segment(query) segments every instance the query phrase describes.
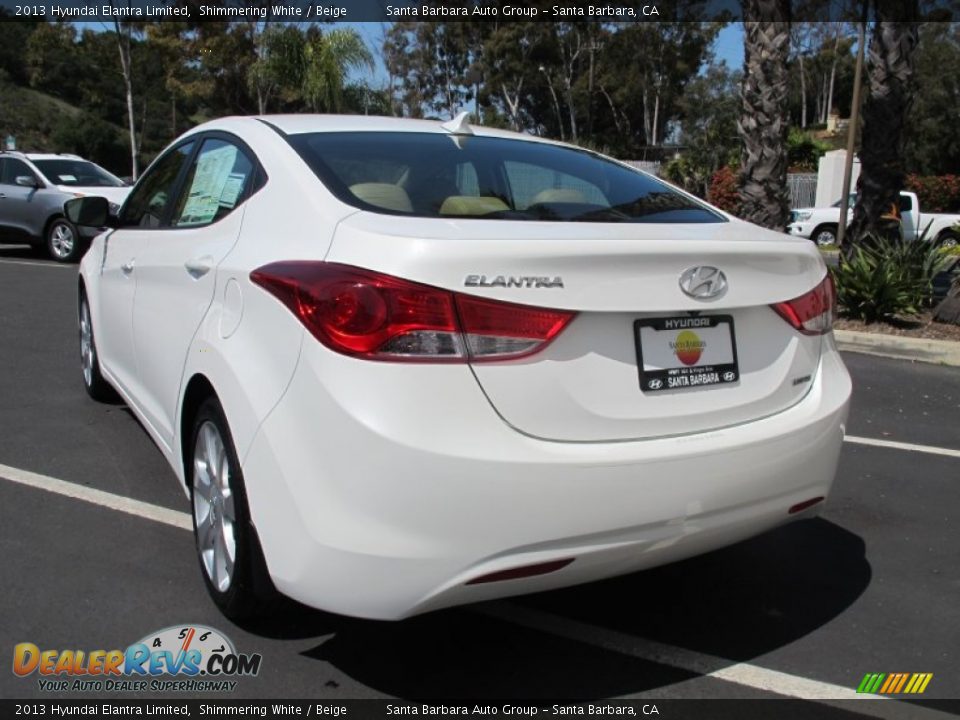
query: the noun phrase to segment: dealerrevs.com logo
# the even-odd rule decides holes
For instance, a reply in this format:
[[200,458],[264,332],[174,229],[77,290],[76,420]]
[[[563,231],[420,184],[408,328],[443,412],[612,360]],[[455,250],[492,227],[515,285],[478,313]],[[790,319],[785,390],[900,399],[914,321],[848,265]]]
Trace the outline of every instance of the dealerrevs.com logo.
[[233,642],[218,630],[200,625],[184,625],[169,627],[147,636],[123,650],[42,649],[33,643],[25,642],[15,645],[13,656],[13,673],[24,678],[36,675],[40,691],[136,692],[151,691],[211,692],[235,690],[238,677],[258,675],[262,659],[260,654],[237,653]]

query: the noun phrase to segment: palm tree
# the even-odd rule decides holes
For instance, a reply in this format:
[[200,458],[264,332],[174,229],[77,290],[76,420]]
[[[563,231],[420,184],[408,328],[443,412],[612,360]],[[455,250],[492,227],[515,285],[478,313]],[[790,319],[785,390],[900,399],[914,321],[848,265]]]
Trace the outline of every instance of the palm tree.
[[781,230],[786,226],[789,212],[789,200],[786,186],[788,117],[788,80],[787,63],[790,43],[789,0],[743,0],[745,57],[742,87],[742,107],[738,128],[743,145],[741,179],[742,217],[750,222],[773,229]]
[[308,38],[304,51],[303,97],[313,111],[337,112],[341,110],[345,83],[348,74],[351,70],[363,68],[373,70],[373,57],[358,33],[353,28],[338,28],[312,38]]
[[905,166],[903,148],[903,131],[913,94],[913,54],[918,42],[918,0],[876,0],[876,15],[867,56],[867,73],[868,93],[862,109],[861,170],[857,185],[858,197],[844,253],[849,257],[872,236],[881,235],[895,239],[900,237],[899,214],[899,192],[904,188]]

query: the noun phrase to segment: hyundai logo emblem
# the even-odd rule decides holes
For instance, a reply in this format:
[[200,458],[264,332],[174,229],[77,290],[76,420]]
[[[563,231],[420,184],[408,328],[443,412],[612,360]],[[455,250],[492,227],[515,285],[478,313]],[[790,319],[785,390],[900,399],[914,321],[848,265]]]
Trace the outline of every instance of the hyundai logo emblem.
[[716,267],[708,266],[696,266],[687,269],[680,276],[679,283],[681,290],[690,297],[700,300],[707,300],[719,298],[726,292],[728,286],[725,274]]
[[648,382],[648,388],[655,390],[662,388],[663,384],[662,380],[658,379],[653,379]]

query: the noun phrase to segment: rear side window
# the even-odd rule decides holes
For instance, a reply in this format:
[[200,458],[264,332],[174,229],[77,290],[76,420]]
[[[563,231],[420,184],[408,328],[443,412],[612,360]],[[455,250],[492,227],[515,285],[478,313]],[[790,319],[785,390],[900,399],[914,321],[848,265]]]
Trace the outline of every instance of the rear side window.
[[171,220],[171,227],[198,227],[211,224],[227,216],[245,198],[253,179],[255,165],[244,151],[230,142],[217,138],[212,138],[204,141],[199,152],[191,165]]
[[900,195],[899,201],[900,211],[903,212],[908,212],[913,209],[913,205],[911,196],[907,195]]
[[658,180],[586,151],[538,142],[479,136],[457,136],[435,133],[381,132],[341,132],[295,134],[287,139],[327,187],[345,203],[373,212],[421,217],[459,217],[500,220],[678,223],[726,222],[721,215]]
[[129,196],[121,212],[120,223],[121,227],[160,228],[181,170],[192,152],[193,142],[188,142],[171,151],[150,168]]

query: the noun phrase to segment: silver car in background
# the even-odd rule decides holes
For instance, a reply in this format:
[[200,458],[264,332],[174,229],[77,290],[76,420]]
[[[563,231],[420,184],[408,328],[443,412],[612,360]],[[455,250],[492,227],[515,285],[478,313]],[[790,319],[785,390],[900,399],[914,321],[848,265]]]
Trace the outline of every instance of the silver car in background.
[[55,261],[68,262],[79,260],[97,230],[88,228],[78,228],[63,216],[63,203],[68,200],[89,195],[103,196],[108,200],[115,214],[131,189],[124,182],[99,166],[76,155],[27,153],[0,150],[0,243],[25,243],[44,249]]

